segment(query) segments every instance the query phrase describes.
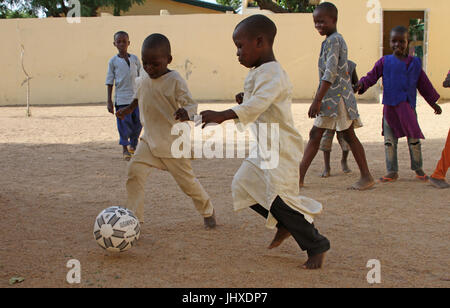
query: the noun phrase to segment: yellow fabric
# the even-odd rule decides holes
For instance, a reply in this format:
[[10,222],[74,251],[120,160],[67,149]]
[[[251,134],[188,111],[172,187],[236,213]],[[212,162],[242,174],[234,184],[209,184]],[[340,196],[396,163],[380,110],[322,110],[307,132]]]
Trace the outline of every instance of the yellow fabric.
[[213,213],[213,206],[208,195],[196,177],[191,166],[191,160],[183,158],[178,159],[170,158],[158,158],[153,155],[147,142],[141,139],[134,156],[128,165],[128,177],[126,185],[128,196],[126,207],[135,213],[140,222],[143,222],[144,215],[144,196],[145,182],[151,171],[152,167],[168,171],[173,177],[183,192],[187,195],[192,198],[195,207],[200,214],[204,217],[210,217]]
[[157,157],[166,158],[172,158],[171,147],[174,140],[179,137],[175,135],[171,135],[171,130],[174,124],[179,123],[179,121],[175,120],[174,114],[176,110],[182,107],[187,110],[191,120],[197,111],[197,104],[193,99],[185,81],[177,71],[172,71],[156,79],[151,79],[146,73],[137,79],[137,90],[135,96],[138,99],[141,122],[144,128],[144,132],[141,138],[147,142],[153,155]]

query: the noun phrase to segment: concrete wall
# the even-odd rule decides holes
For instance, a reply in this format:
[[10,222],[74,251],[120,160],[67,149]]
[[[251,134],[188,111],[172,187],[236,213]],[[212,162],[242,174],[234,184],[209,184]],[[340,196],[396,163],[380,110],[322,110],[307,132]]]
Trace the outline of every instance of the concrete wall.
[[[31,104],[70,104],[104,102],[106,98],[105,75],[109,58],[117,52],[112,44],[114,33],[119,30],[130,32],[131,46],[129,52],[140,56],[140,44],[146,36],[154,32],[164,33],[171,41],[174,60],[170,68],[177,70],[186,78],[193,96],[199,100],[230,100],[242,89],[247,70],[236,61],[236,50],[231,38],[234,26],[246,16],[221,14],[203,15],[108,17],[82,18],[80,24],[68,24],[64,18],[0,20],[0,32],[3,42],[0,46],[0,65],[2,72],[0,87],[0,105],[17,105],[26,103],[26,87],[19,86],[25,77],[21,69],[20,44],[25,46],[25,68],[34,77],[31,81]],[[311,99],[318,86],[317,63],[322,39],[314,28],[311,14],[274,14],[270,16],[278,26],[278,34],[275,44],[276,56],[289,75],[294,86],[294,98]],[[380,55],[381,24],[369,24],[366,19],[368,9],[365,0],[335,0],[340,10],[339,31],[343,34],[349,47],[349,57],[358,64],[357,70],[360,76],[370,70]],[[450,52],[447,29],[449,25],[450,7],[446,0],[430,0],[425,3],[430,7],[428,73],[432,81],[444,98],[450,98],[450,91],[442,89],[442,82],[450,67],[448,56]],[[414,4],[423,9],[424,1],[406,0],[380,2],[389,9],[411,9]],[[371,90],[362,98],[371,99],[376,97],[377,91]],[[396,6],[390,5],[396,1]]]
[[[127,12],[123,12],[120,14],[124,16],[139,15],[159,15],[161,10],[168,10],[171,15],[188,14],[225,14],[222,12],[206,8],[199,7],[182,3],[172,1],[168,0],[147,0],[143,5],[133,4]],[[113,14],[113,8],[109,7],[103,7],[98,10],[98,14],[105,13]]]

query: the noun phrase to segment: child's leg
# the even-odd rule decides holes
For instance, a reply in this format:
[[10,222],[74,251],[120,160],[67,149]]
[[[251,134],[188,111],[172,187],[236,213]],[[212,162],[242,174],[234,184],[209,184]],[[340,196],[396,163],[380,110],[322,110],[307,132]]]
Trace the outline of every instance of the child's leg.
[[335,132],[336,131],[332,130],[327,129],[322,136],[319,149],[324,152],[324,170],[322,174],[321,173],[321,177],[326,178],[330,176],[330,169],[331,171],[330,163],[330,159],[332,146],[332,142]]
[[[290,232],[279,222],[278,222],[276,228],[277,226],[277,231],[274,238],[271,243],[268,247],[268,249],[272,249],[278,247],[284,240],[290,236],[291,236]],[[267,219],[269,212],[269,211],[259,204],[255,204],[255,205],[249,207],[253,210],[262,216]]]
[[[120,140],[119,139],[119,144],[126,147],[130,144],[129,141],[130,130],[129,125],[130,115],[128,115],[122,120],[116,117],[117,126],[119,134]],[[118,106],[116,104],[115,109],[116,107],[116,112],[121,109],[127,106],[128,105]]]
[[149,174],[152,166],[153,167],[159,168],[164,170],[165,168],[160,159],[153,156],[146,142],[141,142],[137,148],[135,155],[128,165],[128,178],[126,183],[127,195],[127,200],[126,207],[134,212],[139,221],[143,223],[144,205],[144,194],[145,182]]
[[410,138],[408,137],[407,139],[410,156],[411,162],[411,169],[416,172],[418,178],[424,181],[427,181],[428,179],[422,168],[423,168],[423,164],[421,147],[421,143],[420,139]]
[[342,154],[341,163],[342,169],[344,173],[350,173],[351,171],[348,166],[347,159],[348,159],[348,155],[350,151],[350,148],[348,144],[345,140],[343,135],[342,132],[337,132],[337,138],[342,150]]
[[300,164],[300,179],[299,184],[301,188],[304,183],[304,179],[308,169],[319,149],[321,139],[325,130],[325,129],[314,126],[313,127],[310,132],[310,138],[305,150],[302,160]]
[[354,132],[353,123],[348,130],[342,131],[345,140],[349,145],[360,171],[361,176],[359,181],[352,185],[349,189],[360,190],[364,190],[372,187],[375,183],[371,174],[369,170],[366,158],[364,149],[362,145]]
[[[194,174],[190,160],[183,158],[178,159],[170,158],[171,159],[162,158],[163,161],[169,172],[173,177],[183,192],[187,195],[192,198],[194,204],[197,210],[205,219],[205,227],[210,228],[215,227],[214,213],[214,209],[209,196]],[[211,218],[209,220],[205,218]]]
[[398,138],[396,138],[392,130],[388,124],[386,120],[383,120],[383,126],[384,138],[385,148],[386,166],[388,174],[379,180],[383,182],[395,181],[398,177],[398,165],[397,152]]
[[321,175],[322,178],[326,178],[330,177],[331,167],[330,165],[331,153],[330,151],[323,151],[324,163],[324,169]]
[[139,109],[137,106],[131,115],[131,123],[130,144],[130,148],[131,150],[135,150],[137,146],[140,134],[141,134],[142,126],[140,120]]
[[327,238],[321,235],[315,227],[306,220],[302,214],[292,209],[287,205],[284,202],[280,197],[277,197],[273,203],[270,210],[275,219],[277,219],[292,235],[302,250],[306,250],[308,254],[308,260],[303,266],[308,269],[316,269],[321,267],[323,263],[325,252],[330,249],[330,243]]
[[450,166],[450,129],[448,135],[444,149],[442,152],[441,158],[437,165],[437,166],[434,172],[430,177],[430,181],[432,185],[438,188],[449,188],[450,186],[445,180],[446,176],[446,174]]

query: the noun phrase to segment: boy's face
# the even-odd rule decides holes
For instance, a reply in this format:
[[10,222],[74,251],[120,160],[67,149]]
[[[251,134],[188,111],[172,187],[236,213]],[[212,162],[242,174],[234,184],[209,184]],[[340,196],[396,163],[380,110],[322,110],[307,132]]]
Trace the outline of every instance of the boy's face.
[[167,73],[168,69],[167,66],[172,62],[172,56],[165,51],[164,48],[146,48],[148,49],[143,49],[142,54],[142,58],[143,68],[152,79],[156,79]]
[[320,35],[324,36],[326,35],[327,36],[335,31],[337,23],[337,22],[336,18],[332,18],[326,11],[322,9],[319,9],[314,11],[313,16],[315,27],[318,31]]
[[245,27],[240,26],[233,33],[233,40],[237,48],[237,52],[238,60],[244,67],[251,68],[257,66],[258,61],[261,55],[262,49],[262,37],[251,38],[245,30]]
[[117,34],[114,40],[114,46],[118,48],[119,53],[126,53],[130,44],[129,38],[127,35],[123,34],[119,34],[118,36]]
[[393,51],[394,55],[399,56],[404,56],[406,55],[406,51],[408,44],[408,33],[403,33],[391,32],[390,42],[390,46]]

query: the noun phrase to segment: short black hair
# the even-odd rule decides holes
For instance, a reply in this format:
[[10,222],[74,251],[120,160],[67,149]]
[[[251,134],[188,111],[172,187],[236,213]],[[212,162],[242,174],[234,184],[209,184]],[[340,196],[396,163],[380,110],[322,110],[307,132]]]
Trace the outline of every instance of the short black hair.
[[153,48],[160,48],[164,50],[167,54],[167,55],[171,55],[171,48],[170,43],[167,37],[162,34],[156,33],[149,35],[144,41],[142,46],[142,50]]
[[123,31],[119,31],[115,33],[114,36],[114,40],[116,40],[117,36],[122,35],[126,35],[129,39],[129,36],[127,32]]
[[398,26],[394,27],[391,31],[391,33],[406,34],[410,33],[409,32],[408,28],[407,28],[404,26]]
[[275,23],[270,19],[266,16],[261,14],[257,14],[246,18],[239,23],[235,28],[235,30],[240,27],[244,27],[248,34],[253,37],[257,37],[258,35],[262,35],[266,37],[272,46],[276,35],[277,29]]
[[338,10],[336,6],[333,3],[329,2],[322,2],[314,9],[317,10],[323,10],[329,17],[334,18],[337,20],[338,18]]

